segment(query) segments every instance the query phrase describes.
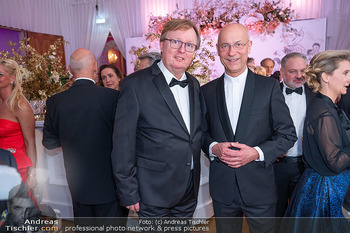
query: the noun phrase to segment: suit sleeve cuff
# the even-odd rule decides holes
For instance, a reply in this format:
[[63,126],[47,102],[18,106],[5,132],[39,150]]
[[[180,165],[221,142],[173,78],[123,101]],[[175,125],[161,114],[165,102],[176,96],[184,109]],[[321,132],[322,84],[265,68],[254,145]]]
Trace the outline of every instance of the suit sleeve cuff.
[[212,153],[212,147],[217,144],[219,143],[217,142],[212,142],[209,146],[209,157],[212,162],[217,156]]
[[257,150],[259,154],[259,158],[254,161],[264,161],[264,154],[262,150],[257,146],[253,148]]

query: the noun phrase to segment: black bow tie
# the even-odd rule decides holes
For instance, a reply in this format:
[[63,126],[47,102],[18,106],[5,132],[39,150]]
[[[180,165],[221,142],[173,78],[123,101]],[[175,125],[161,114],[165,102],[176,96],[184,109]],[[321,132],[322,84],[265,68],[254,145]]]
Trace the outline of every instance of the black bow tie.
[[174,78],[172,78],[171,83],[170,81],[169,87],[172,87],[176,85],[179,85],[183,88],[187,86],[188,85],[188,81],[187,79],[182,81],[180,81]]
[[286,94],[288,95],[293,93],[294,92],[300,95],[302,95],[302,87],[301,87],[294,89],[295,90],[288,88],[286,88]]

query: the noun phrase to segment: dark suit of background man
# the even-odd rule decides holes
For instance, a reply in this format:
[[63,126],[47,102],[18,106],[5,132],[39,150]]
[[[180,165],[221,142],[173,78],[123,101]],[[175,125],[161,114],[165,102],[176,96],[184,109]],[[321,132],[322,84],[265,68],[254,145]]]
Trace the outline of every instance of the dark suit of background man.
[[80,48],[71,55],[69,68],[70,72],[75,76],[75,81],[69,89],[53,96],[46,101],[47,111],[44,124],[43,137],[43,144],[46,148],[50,149],[62,147],[68,183],[72,197],[75,217],[112,217],[127,216],[127,210],[118,205],[118,201],[115,182],[112,170],[111,159],[113,126],[117,100],[119,92],[108,88],[101,87],[94,85],[97,80],[97,64],[94,55],[88,50]]
[[[280,155],[293,146],[296,139],[295,129],[277,80],[255,74],[248,69],[246,65],[248,55],[251,50],[252,43],[249,38],[248,30],[242,24],[229,24],[219,32],[217,49],[221,62],[225,68],[225,73],[219,78],[203,86],[202,90],[206,105],[206,125],[204,131],[205,138],[203,148],[206,154],[210,156],[211,161],[210,168],[210,192],[213,200],[214,212],[216,219],[217,232],[221,233],[236,232],[242,232],[242,219],[220,219],[220,217],[242,217],[244,212],[246,217],[275,217],[277,194],[272,163]],[[250,232],[273,232],[275,220],[266,218],[248,218],[247,222],[249,226]]]
[[194,56],[195,50],[200,46],[200,36],[196,27],[191,21],[181,19],[179,20],[172,20],[165,24],[160,37],[161,60],[156,62],[152,66],[134,73],[124,79],[118,103],[115,125],[116,130],[113,137],[113,147],[112,158],[118,191],[122,204],[131,210],[135,210],[141,218],[150,217],[191,217],[196,207],[200,174],[201,125],[200,90],[198,81],[185,71],[189,66]]
[[304,170],[304,165],[302,159],[302,140],[304,121],[307,109],[310,105],[314,96],[311,90],[305,85],[305,77],[303,77],[303,72],[307,66],[307,58],[303,55],[299,53],[290,53],[282,58],[281,67],[280,71],[284,81],[281,84],[281,89],[285,98],[285,101],[290,111],[296,131],[298,139],[292,148],[291,148],[279,158],[276,161],[274,165],[278,197],[276,212],[276,217],[283,217],[284,213],[287,208],[289,198],[290,198],[296,184]]

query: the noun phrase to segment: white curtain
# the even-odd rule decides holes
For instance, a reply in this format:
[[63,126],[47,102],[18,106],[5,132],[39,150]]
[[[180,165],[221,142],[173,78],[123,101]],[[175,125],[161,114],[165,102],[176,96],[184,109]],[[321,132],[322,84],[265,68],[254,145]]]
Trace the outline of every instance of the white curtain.
[[[160,15],[164,16],[168,13],[172,13],[173,11],[193,8],[195,0],[0,0],[0,25],[10,27],[31,31],[50,34],[61,35],[70,43],[66,48],[66,60],[69,61],[69,56],[76,48],[83,47],[92,51],[98,59],[106,42],[108,33],[111,32],[119,49],[125,58],[127,51],[125,51],[125,39],[130,37],[141,36],[147,32],[149,17],[151,13],[156,16]],[[286,7],[290,2],[300,19],[327,17],[327,36],[326,49],[350,49],[350,0],[310,0],[306,1],[302,0],[283,0]],[[95,7],[97,2],[99,9],[98,14],[105,17],[107,23],[103,24],[96,24],[95,22],[97,15],[96,8]],[[256,0],[253,2],[262,2],[265,0]],[[208,0],[198,0],[204,3]],[[244,2],[244,0],[235,0],[238,2]]]
[[350,19],[349,21],[350,13],[350,0],[306,0],[285,0],[284,3],[286,6],[291,3],[293,8],[296,12],[300,19],[317,18],[327,18],[327,32],[326,49],[346,49],[350,50]]
[[142,20],[141,15],[140,0],[126,0],[128,1],[122,0],[110,0],[103,3],[105,3],[104,7],[108,15],[106,15],[106,19],[110,24],[110,30],[119,50],[125,58],[126,57],[125,44],[125,39],[131,37],[142,36],[142,23],[141,25]]
[[50,0],[0,0],[0,25],[8,27],[11,27],[30,31],[64,36],[64,39],[70,42],[70,45],[66,47],[66,61],[68,61],[69,55],[73,52],[76,47],[74,34],[75,26],[71,27],[72,23],[75,19],[72,5],[64,1]]

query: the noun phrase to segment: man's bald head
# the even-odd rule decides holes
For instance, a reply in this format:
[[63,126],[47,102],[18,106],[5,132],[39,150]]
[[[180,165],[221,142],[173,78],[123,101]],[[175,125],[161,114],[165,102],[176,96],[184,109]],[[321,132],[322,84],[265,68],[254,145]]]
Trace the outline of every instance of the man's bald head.
[[251,51],[252,42],[251,42],[249,37],[249,33],[246,27],[242,25],[237,23],[233,23],[225,26],[220,32],[218,38],[217,49],[219,57],[221,62],[225,68],[225,73],[232,77],[236,77],[243,73],[247,67],[247,63],[248,55]]
[[249,32],[247,28],[243,25],[238,23],[233,23],[225,26],[224,28],[220,30],[218,37],[218,43],[220,43],[220,39],[227,34],[229,34],[233,32],[240,35],[238,36],[243,39],[244,38],[245,40],[249,40]]
[[97,62],[95,56],[88,50],[84,48],[79,48],[73,52],[70,58],[70,62],[69,69],[72,74],[75,78],[81,77],[85,77],[90,78],[96,81],[97,79]]

